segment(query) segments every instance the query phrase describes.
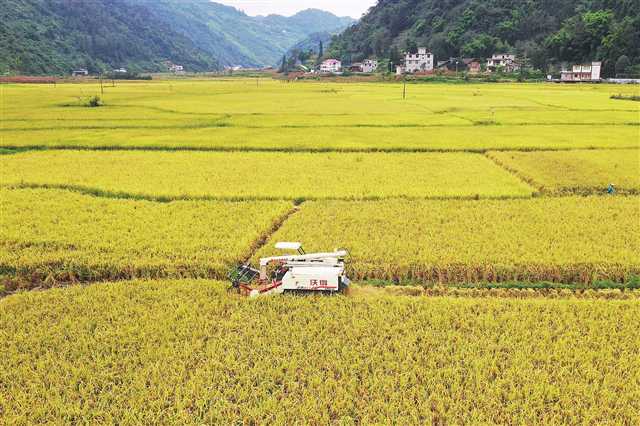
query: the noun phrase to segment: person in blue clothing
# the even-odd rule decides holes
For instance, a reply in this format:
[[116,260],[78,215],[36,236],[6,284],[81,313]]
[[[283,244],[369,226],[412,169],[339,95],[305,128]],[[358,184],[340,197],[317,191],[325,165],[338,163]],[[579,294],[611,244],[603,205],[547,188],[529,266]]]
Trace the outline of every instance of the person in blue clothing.
[[614,185],[612,183],[608,185],[607,193],[611,195],[615,194],[616,191]]

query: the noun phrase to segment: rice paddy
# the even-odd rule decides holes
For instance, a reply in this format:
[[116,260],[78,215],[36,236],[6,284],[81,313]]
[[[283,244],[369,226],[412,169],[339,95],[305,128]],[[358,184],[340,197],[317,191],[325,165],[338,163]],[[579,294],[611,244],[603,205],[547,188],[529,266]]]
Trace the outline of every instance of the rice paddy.
[[535,190],[482,155],[462,153],[355,153],[209,152],[65,151],[35,151],[0,157],[0,182],[6,186],[31,186],[78,189],[87,192],[162,199],[196,198],[233,200],[278,199],[374,199],[403,197],[410,198],[471,198],[530,197]]
[[534,84],[464,85],[437,84],[409,85],[407,99],[402,101],[400,85],[388,83],[330,83],[302,82],[287,84],[275,81],[234,79],[230,81],[167,81],[107,84],[102,95],[105,106],[93,109],[83,106],[88,97],[100,92],[98,84],[18,85],[2,85],[3,113],[0,146],[6,147],[210,149],[214,150],[359,151],[388,150],[463,151],[601,148],[636,148],[640,147],[639,108],[634,104],[609,99],[613,92],[635,93],[635,87],[591,86],[558,86]]
[[554,194],[581,194],[606,193],[611,183],[617,192],[631,194],[640,194],[640,150],[576,150],[565,152],[493,152],[488,155],[498,163],[509,169],[542,191]]
[[247,300],[226,293],[224,283],[184,280],[129,282],[20,294],[0,301],[0,353],[2,357],[0,405],[5,423],[265,424],[311,423],[316,424],[463,424],[638,424],[640,411],[639,300],[545,299],[425,297],[356,295],[342,298],[286,297]]
[[[403,101],[401,83],[293,82],[235,78],[225,79],[107,83],[102,94],[97,83],[43,85],[0,84],[0,358],[0,423],[21,424],[639,424],[640,338],[638,331],[640,271],[640,105],[611,99],[611,94],[638,95],[637,86],[524,84],[409,84]],[[226,291],[225,274],[235,264],[274,253],[273,243],[285,240],[301,241],[307,251],[348,248],[348,274],[358,282],[345,297],[282,297],[251,300]],[[87,98],[100,94],[105,106],[87,108]]]

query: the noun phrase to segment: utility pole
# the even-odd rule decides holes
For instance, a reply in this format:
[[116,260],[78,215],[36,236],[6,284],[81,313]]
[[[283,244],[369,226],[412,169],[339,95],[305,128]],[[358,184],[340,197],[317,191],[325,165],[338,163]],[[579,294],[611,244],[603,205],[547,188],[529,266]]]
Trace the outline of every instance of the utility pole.
[[406,76],[403,76],[403,100],[407,99],[406,98]]
[[103,77],[101,72],[99,79],[100,81],[101,95],[104,95],[103,81]]

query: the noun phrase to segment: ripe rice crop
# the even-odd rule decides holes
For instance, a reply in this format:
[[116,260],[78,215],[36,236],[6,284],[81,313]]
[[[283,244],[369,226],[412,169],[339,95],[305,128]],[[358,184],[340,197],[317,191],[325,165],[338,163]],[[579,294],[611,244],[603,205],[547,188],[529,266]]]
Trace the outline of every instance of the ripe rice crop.
[[606,193],[609,183],[614,183],[618,192],[636,194],[640,193],[640,150],[595,150],[581,151],[577,150],[564,152],[492,152],[487,154],[498,163],[511,170],[542,191],[554,194],[589,194]]
[[637,299],[626,301],[474,298],[381,296],[373,297],[284,297],[249,300],[227,295],[223,283],[200,281],[118,283],[20,294],[0,300],[0,353],[2,357],[0,405],[6,424],[37,423],[202,424],[640,424],[640,357],[638,352],[640,304]]
[[0,147],[56,147],[103,148],[116,147],[230,150],[370,150],[474,151],[514,149],[638,148],[638,107],[610,99],[611,91],[633,96],[635,88],[605,85],[594,87],[556,87],[518,84],[484,85],[469,84],[459,85],[436,84],[410,85],[407,100],[401,100],[402,85],[397,83],[364,84],[307,82],[291,84],[262,80],[257,86],[255,80],[232,79],[228,80],[187,81],[119,82],[104,87],[102,108],[84,108],[83,100],[99,92],[99,84],[15,85],[3,86],[3,125],[0,131]]
[[182,201],[169,203],[141,201],[104,199],[58,190],[24,190],[0,190],[2,205],[2,231],[0,235],[0,275],[4,274],[6,290],[39,286],[50,287],[62,282],[126,279],[136,277],[224,277],[230,266],[248,257],[261,239],[291,210],[291,204],[284,202],[203,202]]
[[315,152],[330,151],[465,151],[482,152],[488,150],[533,150],[537,149],[560,150],[584,148],[638,148],[638,126],[578,126],[574,125],[516,126],[445,126],[437,128],[413,127],[328,127],[308,128],[270,127],[257,129],[248,127],[224,127],[223,121],[206,128],[197,123],[170,128],[163,122],[130,128],[131,124],[120,122],[117,127],[108,125],[97,129],[95,124],[83,124],[92,128],[66,128],[58,130],[47,129],[23,131],[10,130],[0,131],[0,146],[11,147],[82,148],[112,149],[117,148],[235,150],[310,151]]
[[534,191],[528,184],[504,170],[482,155],[465,153],[329,153],[191,152],[91,151],[36,151],[0,157],[0,180],[3,185],[17,185],[73,188],[88,192],[139,197],[171,199],[178,198],[204,198],[229,200],[278,199],[371,199],[394,197],[424,198],[463,197],[529,197]]
[[[613,300],[640,300],[640,277],[636,277],[632,285],[619,284],[620,288],[555,288],[551,286],[543,286],[539,283],[533,284],[526,289],[524,282],[520,288],[514,286],[497,288],[487,284],[474,284],[454,286],[431,286],[427,287],[412,285],[387,285],[383,286],[351,284],[348,291],[348,296],[378,296],[382,295],[391,296],[434,297],[473,298],[532,299],[536,298],[559,299],[590,299]],[[566,284],[558,286],[571,286]],[[496,286],[501,284],[492,284]]]
[[583,197],[466,201],[453,200],[356,202],[305,202],[298,213],[294,213],[255,257],[266,255],[275,241],[301,241],[308,252],[346,246],[351,252],[350,272],[355,279],[414,280],[425,282],[452,283],[516,281],[523,282],[547,281],[573,283],[590,283],[596,279],[622,281],[632,274],[640,275],[640,203],[639,197]]

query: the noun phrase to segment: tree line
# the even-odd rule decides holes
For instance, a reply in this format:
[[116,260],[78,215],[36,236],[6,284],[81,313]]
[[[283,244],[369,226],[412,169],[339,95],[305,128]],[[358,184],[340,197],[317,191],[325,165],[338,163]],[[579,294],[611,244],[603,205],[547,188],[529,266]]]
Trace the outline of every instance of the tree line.
[[419,46],[427,46],[439,60],[454,57],[485,58],[499,52],[515,53],[526,58],[533,67],[548,72],[559,69],[562,65],[602,60],[604,76],[640,74],[640,2],[636,0],[580,0],[569,2],[549,0],[381,0],[358,23],[333,39],[327,55],[339,58],[346,62],[363,60],[368,57],[386,58],[397,64],[403,51],[413,51]]

